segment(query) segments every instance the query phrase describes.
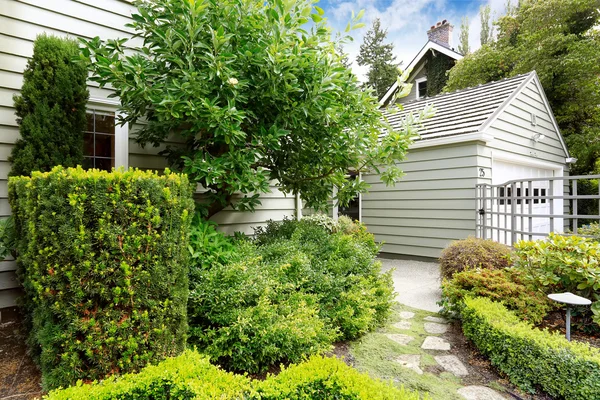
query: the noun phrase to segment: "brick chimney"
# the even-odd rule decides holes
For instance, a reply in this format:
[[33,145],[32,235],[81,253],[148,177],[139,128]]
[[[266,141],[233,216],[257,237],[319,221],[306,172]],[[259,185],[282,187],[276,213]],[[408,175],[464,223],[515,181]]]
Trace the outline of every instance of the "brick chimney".
[[436,25],[431,26],[430,30],[427,33],[429,40],[430,40],[446,47],[451,48],[451,43],[453,26],[446,20],[442,20],[444,21],[437,22]]

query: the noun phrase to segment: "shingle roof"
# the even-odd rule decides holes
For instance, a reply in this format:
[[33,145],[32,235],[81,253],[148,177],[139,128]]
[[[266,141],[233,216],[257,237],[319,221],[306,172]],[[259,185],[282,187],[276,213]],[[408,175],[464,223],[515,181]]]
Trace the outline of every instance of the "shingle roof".
[[519,87],[534,72],[457,91],[403,104],[404,109],[396,112],[390,112],[388,107],[382,111],[392,126],[400,128],[407,115],[412,112],[416,114],[432,103],[436,111],[433,117],[424,121],[419,131],[420,140],[478,132],[480,128],[487,120]]

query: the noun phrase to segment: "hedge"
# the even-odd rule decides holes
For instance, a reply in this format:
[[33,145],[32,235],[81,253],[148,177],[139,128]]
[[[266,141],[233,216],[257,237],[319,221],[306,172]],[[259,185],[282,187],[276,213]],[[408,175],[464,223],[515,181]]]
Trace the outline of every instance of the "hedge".
[[409,400],[420,400],[419,394],[395,387],[391,384],[372,379],[367,374],[362,374],[335,358],[314,357],[304,363],[290,366],[277,376],[268,376],[265,381],[252,380],[246,376],[228,373],[210,364],[208,358],[194,351],[188,350],[178,357],[167,359],[155,366],[148,366],[137,374],[129,374],[118,377],[111,377],[101,382],[86,384],[79,383],[75,386],[65,389],[52,391],[44,398],[48,400],[70,400],[87,399],[91,400],[136,399],[194,399],[198,400],[219,399],[260,399],[264,400],[289,399],[331,399],[382,400],[386,399]]
[[482,353],[490,358],[491,363],[507,375],[512,383],[533,394],[537,386],[553,397],[573,400],[596,399],[600,398],[600,350],[593,348],[586,344],[567,341],[562,335],[535,328],[530,324],[521,320],[513,313],[500,304],[486,298],[477,297],[464,299],[465,306],[462,310],[463,330],[466,337],[473,341]]
[[163,175],[135,170],[111,172],[57,167],[48,173],[34,172],[31,177],[11,177],[9,181],[9,197],[14,216],[17,236],[18,276],[25,289],[23,305],[28,316],[29,345],[41,368],[43,386],[46,390],[75,383],[78,379],[93,380],[112,374],[138,370],[147,364],[182,352],[186,341],[186,306],[188,294],[187,262],[188,254],[187,246],[190,218],[193,210],[192,189],[185,176],[167,172]]

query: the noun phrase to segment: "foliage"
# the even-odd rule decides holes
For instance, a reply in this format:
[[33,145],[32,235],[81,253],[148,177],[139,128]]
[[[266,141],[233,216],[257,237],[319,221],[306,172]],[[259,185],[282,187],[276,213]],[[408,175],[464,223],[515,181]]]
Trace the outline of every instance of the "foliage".
[[0,219],[0,261],[4,261],[8,256],[16,257],[16,241],[17,241],[14,222],[14,218],[10,215],[9,217]]
[[450,279],[456,273],[465,270],[477,268],[486,269],[500,269],[510,266],[511,249],[507,246],[490,240],[479,239],[474,237],[469,237],[466,239],[452,242],[447,248],[443,250],[439,260],[441,274],[442,278]]
[[421,399],[418,393],[408,391],[401,387],[397,388],[390,382],[385,383],[371,378],[367,374],[361,373],[348,366],[338,359],[332,358],[312,357],[308,362],[286,368],[276,376],[269,376],[265,381],[257,382],[257,392],[262,400],[289,400],[312,399],[334,400],[338,399],[377,400],[389,399],[406,400],[417,400]]
[[485,297],[495,301],[501,302],[509,309],[513,311],[522,319],[538,324],[552,308],[552,305],[544,293],[534,290],[525,283],[518,271],[507,269],[490,270],[486,269],[473,269],[457,273],[449,280],[444,280],[442,284],[442,295],[441,304],[444,312],[452,316],[460,315],[465,297]]
[[376,18],[373,22],[372,28],[365,34],[357,58],[358,65],[363,66],[368,66],[367,79],[365,86],[373,89],[378,99],[382,98],[384,95],[396,81],[398,74],[398,69],[399,63],[396,62],[396,56],[393,55],[394,43],[383,43],[387,36],[387,29],[382,29],[380,19]]
[[598,88],[600,77],[600,31],[594,28],[600,21],[600,13],[597,0],[529,0],[520,2],[520,6],[512,10],[497,22],[498,38],[462,59],[450,72],[446,92],[461,89],[536,70],[560,128],[574,157],[579,158],[572,174],[586,174],[594,171],[596,161],[600,154],[600,142],[598,138],[600,130],[600,92]]
[[217,224],[211,221],[207,221],[203,220],[200,213],[196,213],[193,218],[190,228],[189,243],[188,248],[190,255],[190,260],[193,267],[190,272],[191,274],[196,269],[207,269],[217,263],[224,264],[230,259],[235,251],[235,247],[232,238],[225,235],[217,230]]
[[257,230],[255,241],[237,241],[235,250],[226,263],[215,263],[207,268],[192,265],[189,307],[190,341],[227,369],[259,372],[280,361],[297,362],[307,355],[318,353],[328,350],[333,342],[339,339],[353,339],[382,323],[388,316],[393,296],[391,274],[380,275],[380,264],[374,260],[378,250],[372,235],[365,232],[362,227],[347,228],[350,233],[332,232],[313,219],[297,221],[268,222],[267,227]]
[[600,255],[600,242],[577,236],[562,236],[558,234],[551,233],[548,240],[530,241],[520,241],[515,246],[515,267],[525,273],[524,277],[538,290],[548,293],[555,293],[568,291],[587,298],[593,301],[591,308],[581,308],[578,312],[587,313],[592,312],[594,321],[600,325],[600,267],[598,263]]
[[[206,190],[206,216],[210,217],[229,205],[241,210],[253,210],[259,202],[259,193],[269,192],[269,182],[274,181],[284,193],[301,194],[307,208],[325,208],[334,188],[338,187],[337,198],[343,205],[369,187],[364,181],[344,179],[348,170],[382,172],[382,180],[390,186],[401,177],[396,163],[404,157],[411,138],[415,136],[418,119],[409,121],[402,131],[395,131],[381,116],[377,99],[362,89],[359,81],[344,65],[321,9],[315,5],[317,0],[282,1],[210,0],[185,1],[171,0],[139,0],[131,26],[141,44],[123,39],[101,42],[100,38],[84,41],[83,58],[92,68],[92,79],[102,86],[112,85],[121,103],[122,121],[132,124],[143,118],[147,123],[135,134],[140,145],[167,146],[163,153],[176,168],[181,169]],[[360,27],[360,14],[349,23],[348,30]],[[170,146],[173,137],[183,140],[184,145]],[[379,135],[383,129],[388,131],[382,140]]]
[[436,96],[437,94],[441,93],[448,79],[447,72],[455,65],[455,60],[441,53],[430,52],[428,55],[426,67],[427,75],[427,96],[430,97]]
[[48,171],[56,165],[75,166],[83,162],[83,134],[86,124],[86,106],[89,95],[86,84],[87,72],[84,65],[73,63],[72,59],[78,55],[78,47],[76,41],[42,34],[38,36],[34,43],[33,53],[23,74],[23,84],[20,94],[13,96],[20,136],[12,150],[9,160],[12,164],[9,176],[30,175],[32,171]]
[[72,384],[79,380],[99,379],[109,374],[134,371],[147,364],[178,353],[184,349],[186,337],[186,306],[188,291],[187,268],[187,238],[193,205],[192,188],[186,177],[165,171],[165,175],[135,170],[112,172],[56,167],[47,173],[34,172],[31,177],[12,177],[9,181],[9,198],[15,220],[18,256],[18,276],[25,290],[25,310],[29,318],[29,344],[40,365],[44,389]]
[[491,23],[491,8],[489,4],[488,5],[480,7],[480,22],[481,26],[480,37],[480,44],[483,46],[487,44],[493,40],[493,26]]
[[[308,216],[303,217],[302,220],[305,222],[313,223],[322,227],[326,229],[330,233],[339,231],[340,228],[338,223],[330,217],[325,214],[320,213],[316,213]],[[276,225],[270,224],[272,228]]]
[[508,376],[511,382],[526,391],[533,393],[538,387],[554,398],[561,398],[579,400],[600,398],[600,351],[586,344],[567,341],[561,334],[533,328],[531,324],[520,320],[517,316],[502,305],[485,298],[467,298],[462,313],[464,334],[477,346],[482,353],[490,358],[491,363]]
[[466,55],[470,53],[469,38],[469,20],[468,16],[464,16],[461,20],[459,39],[458,52],[462,54],[462,55]]
[[600,239],[600,223],[596,222],[592,222],[592,223],[582,226],[578,228],[578,234],[581,235],[590,236],[592,237],[596,240]]
[[195,399],[199,400],[226,399],[304,399],[308,398],[329,399],[372,399],[419,400],[419,394],[395,387],[390,383],[385,383],[358,372],[337,359],[314,357],[303,363],[286,368],[277,376],[268,376],[265,381],[253,380],[247,377],[226,372],[210,364],[208,358],[188,349],[180,356],[167,359],[155,366],[148,366],[137,374],[128,374],[117,379],[113,377],[91,384],[81,384],[65,389],[52,391],[44,398],[48,400],[76,400],[83,399],[96,400],[129,399]]

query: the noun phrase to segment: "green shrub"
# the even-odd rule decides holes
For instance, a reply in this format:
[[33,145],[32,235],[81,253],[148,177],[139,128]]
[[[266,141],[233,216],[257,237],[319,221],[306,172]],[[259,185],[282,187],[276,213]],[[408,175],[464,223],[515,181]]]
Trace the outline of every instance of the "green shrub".
[[418,393],[406,391],[402,387],[398,388],[391,384],[370,378],[367,374],[363,374],[348,366],[338,359],[332,358],[313,357],[307,362],[289,367],[276,376],[269,376],[266,381],[256,382],[257,394],[261,400],[294,400],[306,399],[335,400],[339,399],[374,400],[392,399],[403,400],[417,400],[422,399]]
[[524,319],[538,324],[553,307],[546,295],[533,289],[524,283],[519,272],[508,269],[493,270],[481,269],[476,269],[455,273],[452,279],[442,281],[442,298],[441,303],[444,313],[455,316],[459,315],[465,297],[484,297],[501,302],[508,308]]
[[510,259],[511,253],[511,249],[507,246],[493,241],[470,237],[466,239],[452,242],[447,248],[443,250],[439,260],[441,274],[442,278],[450,279],[456,273],[468,269],[478,268],[489,269],[499,269],[509,267],[511,263]]
[[245,393],[251,393],[251,386],[249,380],[245,377],[225,372],[210,363],[208,357],[187,349],[183,354],[177,357],[169,358],[154,366],[149,365],[136,374],[128,374],[118,377],[110,377],[100,382],[92,384],[84,384],[80,381],[74,386],[65,389],[52,391],[45,398],[49,400],[77,400],[81,399],[98,400],[127,399],[195,399],[202,400],[217,399],[241,399]]
[[14,222],[14,218],[10,215],[9,217],[0,219],[0,261],[4,260],[9,256],[16,257],[16,241],[17,241]]
[[46,173],[34,172],[31,177],[12,177],[9,181],[9,196],[14,216],[17,235],[18,275],[25,289],[25,309],[29,315],[29,344],[41,367],[44,388],[48,389],[71,384],[79,379],[88,380],[101,378],[109,374],[134,371],[151,362],[182,352],[186,339],[186,306],[188,291],[187,268],[187,247],[190,219],[193,208],[192,189],[185,176],[172,174],[168,171],[163,175],[135,170],[110,172],[57,167]]
[[464,333],[495,366],[507,375],[512,383],[533,394],[537,386],[553,397],[574,400],[600,399],[600,351],[585,344],[567,341],[562,335],[534,328],[531,324],[520,320],[520,318],[500,304],[485,298],[466,298],[464,302],[465,306],[462,311],[463,327]]
[[48,171],[53,167],[59,165],[74,167],[82,163],[83,159],[84,139],[83,135],[86,125],[86,107],[89,95],[86,83],[88,75],[85,65],[71,61],[79,54],[77,40],[48,36],[44,34],[37,37],[34,43],[33,53],[23,74],[23,84],[20,94],[13,96],[20,136],[12,150],[9,160],[12,165],[8,176],[29,175],[33,171]]
[[536,289],[548,293],[564,292],[568,291],[587,298],[593,301],[591,308],[578,308],[577,312],[583,315],[585,321],[585,313],[593,313],[593,319],[598,325],[600,321],[600,243],[593,240],[576,236],[563,236],[551,233],[547,240],[529,241],[521,241],[515,244],[515,267],[524,273],[524,278]]
[[593,222],[582,226],[578,228],[578,235],[583,235],[592,237],[593,239],[597,241],[600,237],[600,223],[596,222]]
[[355,338],[382,323],[388,317],[393,297],[393,286],[390,274],[380,274],[380,264],[375,261],[377,247],[372,236],[359,229],[360,235],[354,236],[340,232],[330,233],[328,229],[311,221],[271,222],[259,232],[255,241],[237,241],[235,250],[224,263],[217,262],[208,268],[194,268],[194,274],[190,275],[190,298],[188,311],[190,324],[190,341],[222,365],[230,369],[254,372],[262,371],[280,361],[298,362],[304,356],[328,350],[335,340]]
[[208,358],[193,351],[188,350],[178,357],[167,359],[155,366],[148,366],[137,374],[128,374],[118,378],[112,377],[100,382],[89,384],[78,382],[77,386],[50,392],[44,399],[51,400],[98,400],[131,399],[143,400],[158,399],[195,399],[199,400],[220,399],[252,399],[261,400],[290,399],[351,399],[364,400],[371,399],[420,400],[419,394],[395,387],[391,384],[372,379],[367,374],[361,374],[338,359],[315,357],[303,363],[286,368],[277,376],[268,376],[265,381],[252,381],[248,377],[225,372],[209,363]]

